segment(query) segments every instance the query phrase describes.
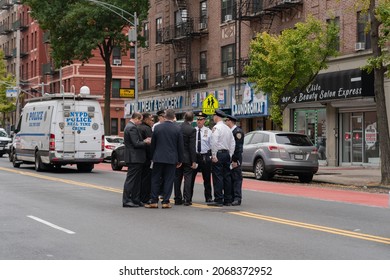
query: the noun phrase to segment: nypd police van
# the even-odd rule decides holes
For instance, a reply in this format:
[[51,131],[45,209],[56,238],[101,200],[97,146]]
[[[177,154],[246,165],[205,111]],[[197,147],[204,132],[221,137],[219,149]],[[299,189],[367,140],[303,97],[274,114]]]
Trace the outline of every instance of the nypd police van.
[[76,94],[72,93],[50,94],[45,94],[41,97],[33,98],[24,106],[15,137],[15,142],[12,153],[12,162],[14,167],[18,167],[23,163],[34,164],[37,171],[42,171],[54,167],[58,168],[64,165],[71,164],[76,164],[79,171],[86,172],[92,171],[94,165],[103,161],[104,141],[104,128],[102,112],[98,99],[99,97],[89,95],[89,90],[86,86],[85,93]]

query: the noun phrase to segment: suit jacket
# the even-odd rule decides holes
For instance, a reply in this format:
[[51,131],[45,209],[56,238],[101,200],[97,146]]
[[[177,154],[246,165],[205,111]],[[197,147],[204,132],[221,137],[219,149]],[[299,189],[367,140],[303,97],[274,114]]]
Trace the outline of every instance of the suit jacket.
[[170,121],[165,121],[159,125],[154,128],[151,145],[152,158],[153,162],[160,163],[175,164],[183,162],[183,137],[179,126]]
[[[142,140],[143,140],[149,137],[152,137],[152,128],[148,125],[145,123],[143,123],[138,126],[138,129],[140,132]],[[150,145],[146,145],[146,154],[147,160],[151,160],[151,156]]]
[[183,122],[180,127],[181,127],[181,131],[183,136],[184,149],[183,158],[183,163],[186,163],[191,164],[196,161],[196,130],[192,125],[187,122]]
[[147,144],[143,142],[143,140],[136,125],[130,121],[129,121],[125,128],[124,133],[125,154],[124,157],[126,163],[144,163],[146,160],[146,151],[145,149]]

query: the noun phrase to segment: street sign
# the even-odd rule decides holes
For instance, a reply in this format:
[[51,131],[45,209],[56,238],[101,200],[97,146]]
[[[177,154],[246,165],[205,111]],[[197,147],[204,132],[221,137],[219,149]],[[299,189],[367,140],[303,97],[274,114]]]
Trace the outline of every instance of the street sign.
[[212,115],[216,112],[214,111],[219,108],[219,103],[218,101],[213,94],[209,94],[205,99],[202,104],[203,112],[204,113],[208,115]]
[[16,89],[7,89],[6,92],[6,97],[9,98],[17,97],[18,95],[18,90]]
[[135,96],[135,90],[130,88],[120,88],[120,97],[123,98],[134,98]]

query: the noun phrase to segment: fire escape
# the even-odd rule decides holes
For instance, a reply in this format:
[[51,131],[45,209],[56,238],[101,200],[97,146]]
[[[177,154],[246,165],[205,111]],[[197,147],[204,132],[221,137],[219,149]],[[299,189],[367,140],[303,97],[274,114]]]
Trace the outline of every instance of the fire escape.
[[192,65],[192,60],[191,49],[193,40],[198,39],[208,34],[207,25],[207,20],[199,18],[195,18],[189,17],[187,7],[187,0],[174,0],[180,15],[180,21],[176,16],[176,21],[174,25],[163,28],[161,37],[161,43],[172,45],[174,52],[174,72],[157,76],[156,86],[159,90],[168,91],[177,91],[193,89],[207,86],[205,76],[202,76],[198,69],[194,69]]
[[242,83],[245,81],[246,75],[244,69],[250,62],[248,57],[242,57],[242,45],[241,34],[242,24],[246,24],[250,26],[254,32],[258,33],[261,32],[270,32],[275,16],[279,16],[284,12],[301,9],[304,1],[302,0],[237,0],[236,41],[237,54],[238,58],[236,60],[235,83],[235,92],[236,100],[241,100],[242,96],[240,92]]

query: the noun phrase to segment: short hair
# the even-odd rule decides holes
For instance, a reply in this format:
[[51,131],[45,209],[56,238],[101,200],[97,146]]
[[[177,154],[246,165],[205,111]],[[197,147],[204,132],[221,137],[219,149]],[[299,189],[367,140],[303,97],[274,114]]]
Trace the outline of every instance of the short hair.
[[194,113],[191,111],[187,112],[186,112],[184,116],[184,120],[188,122],[192,122],[194,118]]
[[151,118],[149,117],[152,116],[149,112],[144,112],[142,115],[144,120]]
[[138,112],[134,112],[131,117],[133,119],[142,119],[142,114]]
[[172,109],[167,109],[165,114],[165,118],[168,120],[174,120],[175,118],[175,111]]

